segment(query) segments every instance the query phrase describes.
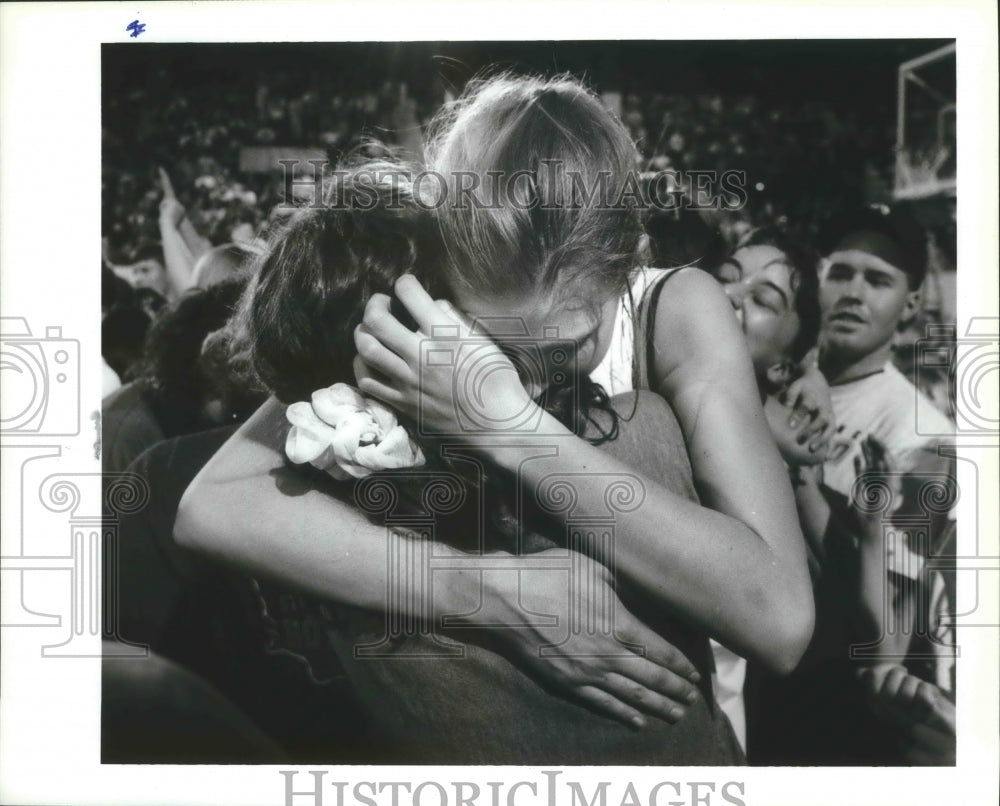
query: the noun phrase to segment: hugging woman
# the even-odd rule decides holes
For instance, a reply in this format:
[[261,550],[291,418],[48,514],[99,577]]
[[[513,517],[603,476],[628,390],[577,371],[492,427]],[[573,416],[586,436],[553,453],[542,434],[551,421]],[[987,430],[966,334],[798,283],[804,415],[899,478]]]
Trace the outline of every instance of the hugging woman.
[[[575,81],[498,78],[476,84],[437,120],[428,165],[449,178],[521,172],[529,181],[509,184],[499,206],[443,207],[428,214],[423,198],[368,210],[332,209],[305,213],[264,258],[247,303],[265,310],[285,294],[280,316],[249,318],[257,365],[276,395],[212,459],[185,494],[175,527],[178,541],[227,558],[244,568],[360,609],[328,634],[328,645],[343,664],[386,760],[433,763],[582,764],[730,764],[743,758],[710,689],[709,635],[778,671],[792,669],[812,632],[812,606],[802,541],[785,472],[765,423],[746,347],[724,295],[710,277],[684,272],[665,286],[634,265],[640,226],[635,208],[573,198],[570,177],[625,184],[635,151],[620,123]],[[387,557],[411,558],[428,544],[367,520],[344,494],[286,467],[284,407],[334,383],[352,383],[433,438],[421,449],[436,461],[442,441],[459,445],[485,468],[483,490],[506,488],[515,501],[528,500],[555,477],[569,478],[575,497],[567,510],[540,499],[539,533],[559,547],[576,523],[607,521],[609,479],[636,479],[638,504],[615,511],[613,553],[595,529],[574,537],[572,559],[613,607],[623,631],[550,629],[523,613],[566,613],[567,588],[531,561],[552,552],[565,562],[563,547],[531,552],[533,540],[503,544],[503,518],[488,518],[487,532],[496,531],[506,572],[464,567],[389,603]],[[504,358],[525,336],[538,342],[543,365],[557,363],[543,348],[548,327],[575,345],[573,387],[588,404],[581,418],[561,418],[532,401],[556,372],[530,372]],[[414,658],[413,642],[435,642],[422,634],[384,645],[387,652],[368,659],[353,648],[380,639],[385,608],[418,619],[458,613],[465,656]],[[493,351],[489,393],[473,398],[460,361],[421,367],[419,355],[438,349]],[[635,392],[609,407],[586,378],[604,362],[613,341],[619,346],[614,367]],[[459,410],[479,410],[482,423],[508,424],[522,412],[530,412],[531,433],[501,428],[471,438],[456,419]],[[335,295],[365,276],[354,292],[355,319],[335,319]],[[698,671],[699,693],[690,699],[686,664],[663,638],[689,658]],[[440,237],[440,252],[418,232],[426,214]],[[374,239],[358,230],[386,217],[397,219]],[[535,532],[528,512],[515,506],[514,526]],[[540,165],[558,158],[567,171],[554,178]],[[450,300],[441,305],[418,281]],[[539,445],[559,448],[540,456]]]

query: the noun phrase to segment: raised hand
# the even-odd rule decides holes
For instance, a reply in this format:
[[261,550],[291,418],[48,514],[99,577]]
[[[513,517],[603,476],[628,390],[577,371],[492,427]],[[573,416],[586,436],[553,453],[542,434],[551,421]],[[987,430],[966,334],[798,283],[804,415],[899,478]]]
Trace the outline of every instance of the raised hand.
[[829,387],[824,377],[817,368],[811,367],[804,372],[802,376],[792,382],[782,396],[780,402],[791,410],[787,426],[796,432],[796,443],[804,450],[816,455],[821,461],[825,460],[836,424],[829,392]]
[[825,450],[811,450],[809,442],[810,435],[814,427],[813,421],[809,419],[799,410],[793,410],[773,396],[768,396],[764,404],[764,410],[769,428],[782,457],[791,468],[798,468],[816,465],[824,462]]
[[[897,506],[901,498],[900,477],[893,474],[887,450],[883,443],[873,436],[869,434],[861,443],[861,455],[854,458],[854,466],[856,477],[867,476],[871,484],[886,485],[891,503]],[[866,502],[852,501],[852,505],[862,522],[869,526],[870,538],[880,540],[882,519],[892,513],[883,512],[882,508],[865,506]],[[864,495],[865,490],[857,490]],[[875,490],[874,495],[881,497]]]
[[158,166],[157,170],[164,198],[176,198],[176,194],[169,175],[163,167]]
[[902,752],[907,761],[913,764],[930,765],[951,765],[955,763],[955,707],[941,689],[907,672],[905,668],[892,664],[880,664],[860,671],[860,677],[876,715],[899,728]]
[[174,197],[165,197],[160,201],[159,212],[159,218],[161,226],[168,226],[174,229],[178,229],[186,214],[186,208]]

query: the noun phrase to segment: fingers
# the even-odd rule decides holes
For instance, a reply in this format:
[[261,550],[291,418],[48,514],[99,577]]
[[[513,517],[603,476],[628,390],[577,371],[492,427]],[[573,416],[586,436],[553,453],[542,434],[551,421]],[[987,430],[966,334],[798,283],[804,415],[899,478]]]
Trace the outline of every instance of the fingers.
[[[691,705],[699,699],[698,689],[686,679],[644,658],[633,656],[616,658],[607,676],[618,687],[625,683],[656,695],[657,701],[668,706],[663,713],[665,719],[669,710],[677,706]],[[663,700],[671,700],[668,704]]]
[[799,429],[795,442],[800,445],[808,444],[810,452],[817,453],[827,450],[834,428],[834,423],[830,414],[820,407],[816,406],[807,406],[800,398],[788,419],[788,426],[792,429]]
[[[793,410],[793,419],[795,416],[795,411],[801,407],[803,394],[805,384],[802,376],[792,382],[783,393],[779,402]],[[794,428],[795,426],[790,419],[790,427]]]
[[874,460],[870,438],[861,441],[862,459],[863,467],[868,470],[874,470]]
[[687,657],[657,634],[637,620],[633,618],[622,607],[617,614],[619,623],[617,631],[622,642],[640,647],[639,654],[657,666],[689,681],[696,684],[701,678],[699,673]]
[[395,282],[395,292],[397,297],[417,323],[421,332],[430,337],[436,336],[435,329],[443,327],[455,329],[456,320],[432,298],[413,275],[404,275]]
[[789,418],[789,427],[794,429],[805,422],[812,422],[822,413],[823,408],[812,395],[808,394],[803,382],[801,380],[792,384],[786,393],[782,402],[791,409],[792,413]]
[[390,385],[412,382],[414,376],[410,366],[398,355],[390,349],[362,323],[355,329],[354,336],[355,346],[364,363],[369,369],[381,374]]
[[861,455],[855,457],[854,463],[857,474],[887,472],[888,466],[884,449],[880,442],[870,435],[860,441]]
[[904,676],[907,672],[899,665],[886,663],[882,663],[874,666],[861,669],[859,675],[862,680],[865,684],[866,688],[870,695],[877,698],[882,694],[886,687],[886,681],[890,675],[902,673]]
[[869,435],[862,444],[869,470],[877,472],[888,472],[889,466],[886,448],[876,437]]
[[900,724],[913,725],[917,720],[913,703],[920,682],[919,678],[909,674],[904,670],[896,669],[887,675],[880,693],[880,706],[885,716]]
[[666,696],[638,680],[615,673],[608,673],[598,684],[600,688],[631,708],[656,717],[673,724],[683,718],[685,711],[682,703],[693,704],[697,699],[697,692],[691,687],[677,679],[683,688],[691,691],[679,701],[672,696]]
[[391,298],[384,294],[373,294],[366,305],[361,326],[387,348],[405,361],[413,361],[418,354],[420,337],[401,323],[391,310]]
[[158,173],[162,190],[165,197],[171,198],[175,198],[176,195],[170,178],[168,174],[162,166],[158,166]]
[[809,452],[817,457],[817,464],[821,464],[828,459],[830,451],[830,440],[828,436],[823,435],[809,444]]
[[810,415],[810,419],[808,423],[802,430],[797,439],[798,444],[804,444],[809,443],[816,444],[830,427],[830,421],[822,412],[816,411]]
[[619,639],[622,643],[637,645],[641,654],[612,654],[605,657],[605,671],[597,686],[633,708],[672,723],[683,717],[686,707],[698,701],[700,695],[694,684],[700,679],[697,670],[683,654],[639,622],[635,620],[622,608],[619,612]]
[[901,682],[896,696],[898,700],[907,705],[911,704],[916,699],[919,685],[922,681],[914,675],[907,674]]
[[923,720],[921,714],[927,714],[926,704],[915,702],[919,697],[930,698],[934,694],[925,688],[926,684],[917,677],[908,673],[904,667],[883,665],[870,671],[871,681],[869,688],[875,710],[882,716],[898,724],[913,725]]
[[594,686],[584,686],[577,690],[577,697],[594,711],[621,722],[634,728],[642,728],[646,726],[647,720],[639,711],[623,702],[610,693]]
[[954,707],[937,687],[919,679],[917,689],[909,705],[911,714],[914,720],[921,724],[941,730],[954,730]]
[[887,703],[893,700],[897,697],[904,682],[908,675],[905,669],[899,666],[894,666],[889,669],[883,680],[878,693],[880,698]]
[[[474,330],[474,322],[451,304],[448,300],[438,298],[435,302],[439,307],[443,311],[462,326],[464,335],[470,335]],[[479,335],[479,330],[476,334]]]
[[354,358],[353,367],[358,390],[366,396],[377,398],[388,405],[401,410],[405,403],[405,396],[389,385],[365,363],[360,354]]
[[902,666],[884,664],[863,671],[861,675],[867,686],[877,715],[897,726],[904,733],[903,748],[907,758],[914,764],[954,764],[954,706],[937,687],[909,674]]

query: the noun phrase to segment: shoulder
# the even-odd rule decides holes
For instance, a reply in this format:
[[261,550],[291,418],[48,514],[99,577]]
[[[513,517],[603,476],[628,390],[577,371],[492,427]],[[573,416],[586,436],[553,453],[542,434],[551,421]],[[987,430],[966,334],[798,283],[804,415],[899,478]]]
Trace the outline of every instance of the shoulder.
[[719,282],[706,272],[696,267],[691,266],[672,269],[647,269],[643,270],[653,281],[660,280],[665,283],[664,293],[673,296],[703,295],[707,297],[717,296],[725,299],[725,294],[722,290]]
[[736,321],[726,294],[716,280],[700,269],[688,268],[666,274],[661,281],[662,285],[658,296],[655,317],[657,333],[678,333],[690,329],[698,331],[706,329],[706,317],[710,323],[720,318],[735,329]]
[[688,362],[706,360],[712,364],[727,363],[732,360],[744,361],[746,350],[746,344],[727,296],[717,281],[697,267],[675,271],[667,277],[657,298],[652,339],[658,364],[662,358]]
[[[102,404],[102,442],[106,458],[114,458],[114,463],[119,463],[125,458],[129,459],[133,458],[146,447],[165,438],[163,432],[152,410],[143,398],[138,384],[134,382],[122,387],[104,400]],[[117,469],[125,469],[123,464]]]
[[737,406],[759,406],[759,398],[751,360],[745,338],[728,298],[716,280],[699,269],[692,268],[679,271],[669,277],[657,300],[649,340],[651,353],[649,386],[663,395],[676,407],[685,407],[696,417],[706,401],[734,400]]
[[131,381],[119,387],[104,397],[102,401],[102,409],[105,413],[110,412],[115,412],[130,409],[141,401],[141,393],[139,381]]

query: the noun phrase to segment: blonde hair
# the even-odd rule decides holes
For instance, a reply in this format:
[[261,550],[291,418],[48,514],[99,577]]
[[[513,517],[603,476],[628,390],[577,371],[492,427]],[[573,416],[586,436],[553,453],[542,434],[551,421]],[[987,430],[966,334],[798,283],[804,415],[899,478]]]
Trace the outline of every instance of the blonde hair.
[[622,292],[635,263],[641,228],[637,194],[629,191],[629,181],[635,183],[636,149],[623,124],[581,83],[568,75],[548,79],[501,74],[472,81],[461,96],[442,110],[432,122],[426,151],[428,168],[442,177],[447,196],[437,215],[446,249],[445,276],[452,286],[464,286],[480,293],[545,292],[580,287],[578,281],[595,283]]

